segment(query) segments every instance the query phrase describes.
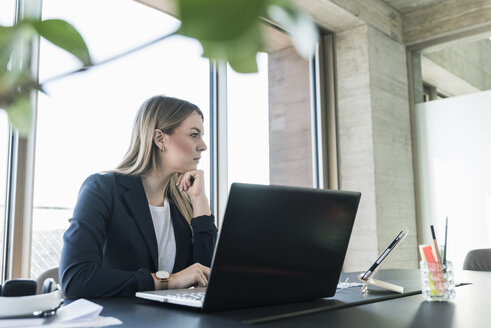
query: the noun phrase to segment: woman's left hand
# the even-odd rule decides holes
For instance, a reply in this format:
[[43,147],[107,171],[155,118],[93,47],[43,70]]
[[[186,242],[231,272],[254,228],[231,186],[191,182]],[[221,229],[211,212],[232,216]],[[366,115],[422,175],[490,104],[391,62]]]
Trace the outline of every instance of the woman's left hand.
[[211,213],[209,206],[207,197],[205,192],[204,173],[202,170],[191,170],[186,172],[178,174],[178,178],[176,184],[181,192],[185,192],[190,197],[191,203],[193,207],[194,217],[202,215],[210,215]]

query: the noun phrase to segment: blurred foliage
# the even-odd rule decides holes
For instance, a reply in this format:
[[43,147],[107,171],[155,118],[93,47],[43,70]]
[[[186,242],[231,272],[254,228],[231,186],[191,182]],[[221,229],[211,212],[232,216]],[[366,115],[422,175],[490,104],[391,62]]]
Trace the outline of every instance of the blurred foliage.
[[234,70],[240,73],[248,73],[257,72],[256,54],[264,49],[264,39],[261,32],[261,18],[265,18],[278,24],[289,34],[297,50],[305,59],[313,55],[318,37],[318,31],[312,20],[305,14],[300,11],[288,0],[175,0],[177,3],[178,15],[182,23],[177,33],[197,39],[203,47],[203,56],[214,59],[226,60]]
[[32,46],[37,37],[41,36],[61,48],[67,51],[79,59],[83,66],[90,66],[92,62],[86,45],[80,33],[71,25],[65,21],[58,19],[51,19],[47,20],[22,20],[12,26],[0,26],[0,109],[6,110],[9,120],[19,131],[22,136],[26,136],[30,130],[32,117],[29,98],[33,89],[42,90],[39,82],[34,79],[30,73],[31,61],[33,53]]
[[[203,56],[212,59],[227,61],[234,70],[240,73],[257,72],[256,54],[265,48],[261,25],[263,18],[275,22],[289,34],[298,52],[306,59],[313,55],[318,37],[316,26],[310,18],[293,6],[289,0],[172,0],[176,2],[179,17],[182,23],[177,33],[186,36],[197,39],[203,47]],[[11,26],[0,26],[0,109],[6,110],[10,121],[19,131],[22,136],[27,136],[31,126],[31,111],[29,99],[32,90],[42,90],[42,86],[32,76],[29,72],[31,65],[33,41],[40,36],[57,46],[67,51],[80,60],[83,68],[90,68],[92,63],[88,48],[79,32],[66,21],[59,19],[49,19],[47,20],[22,20]]]

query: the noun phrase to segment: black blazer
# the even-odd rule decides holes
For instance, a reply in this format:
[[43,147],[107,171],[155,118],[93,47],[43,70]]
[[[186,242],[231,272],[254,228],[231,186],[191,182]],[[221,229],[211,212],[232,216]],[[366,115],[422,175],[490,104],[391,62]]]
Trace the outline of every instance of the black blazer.
[[[82,185],[69,227],[65,233],[59,271],[63,294],[68,298],[91,297],[134,296],[137,291],[154,290],[154,282],[151,273],[158,271],[158,246],[149,207],[140,177],[111,173],[91,175]],[[170,209],[176,244],[176,256],[173,272],[177,272],[196,262],[210,266],[217,234],[213,216],[201,216],[192,219],[191,224],[193,231],[174,203],[170,201]]]

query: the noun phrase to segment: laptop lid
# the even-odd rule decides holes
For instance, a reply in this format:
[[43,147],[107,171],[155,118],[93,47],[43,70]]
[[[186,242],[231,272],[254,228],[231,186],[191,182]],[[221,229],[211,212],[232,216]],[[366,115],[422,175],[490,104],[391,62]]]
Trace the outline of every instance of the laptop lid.
[[359,192],[350,192],[294,187],[257,185],[237,183],[232,183],[225,213],[222,221],[203,307],[204,310],[221,310],[310,300],[334,295],[342,267],[361,195]]

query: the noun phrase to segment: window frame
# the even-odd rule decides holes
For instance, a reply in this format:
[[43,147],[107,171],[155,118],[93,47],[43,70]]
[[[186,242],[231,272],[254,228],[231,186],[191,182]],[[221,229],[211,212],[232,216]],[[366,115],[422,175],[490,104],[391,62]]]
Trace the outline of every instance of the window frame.
[[[31,90],[30,99],[32,124],[28,137],[21,137],[16,129],[10,128],[9,144],[8,165],[5,217],[4,255],[2,259],[2,279],[5,280],[18,277],[28,277],[31,246],[31,241],[32,187],[34,171],[36,120],[37,92]],[[16,0],[14,23],[24,18],[40,19],[42,3],[25,0]],[[25,68],[34,80],[38,78],[39,38],[35,38],[32,43],[30,67]],[[18,61],[14,59],[14,65],[21,65]]]

